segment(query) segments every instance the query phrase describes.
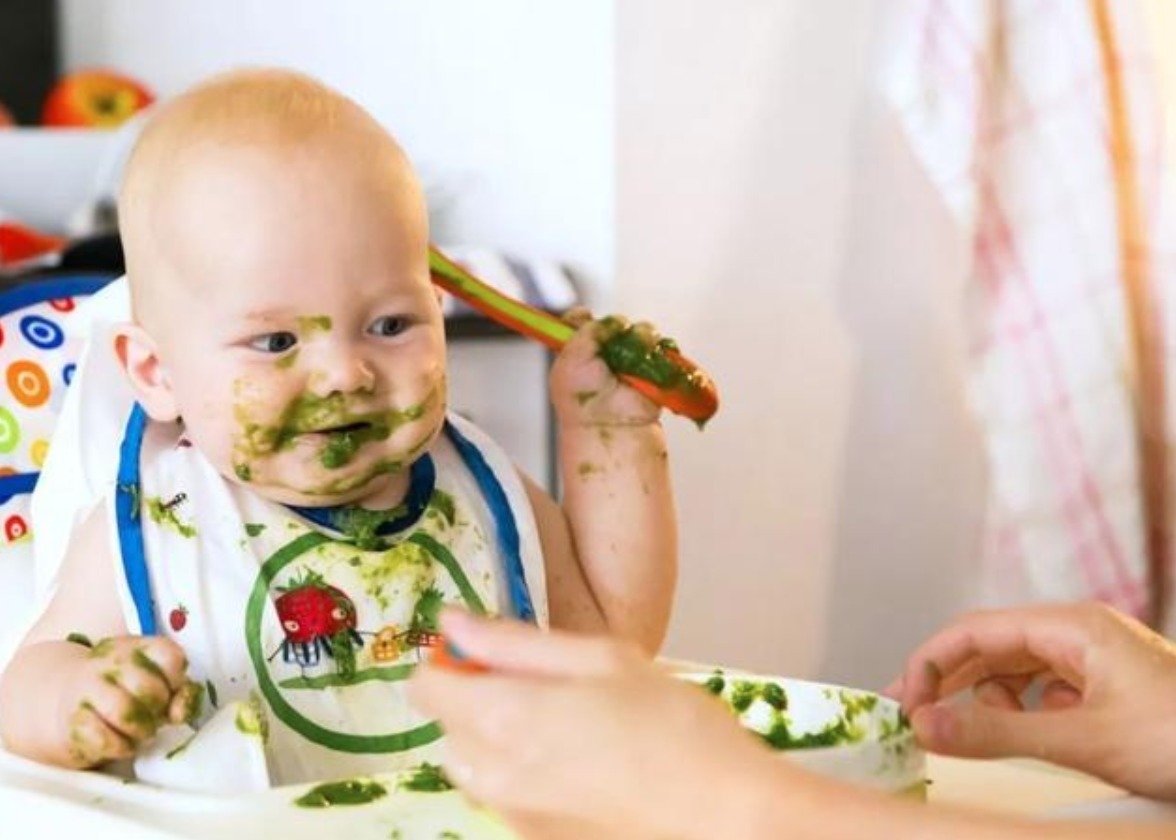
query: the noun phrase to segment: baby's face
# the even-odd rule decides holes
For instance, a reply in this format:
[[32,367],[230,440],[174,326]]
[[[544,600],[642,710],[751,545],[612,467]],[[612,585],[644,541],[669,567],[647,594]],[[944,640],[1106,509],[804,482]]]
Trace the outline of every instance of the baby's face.
[[240,482],[279,502],[322,505],[378,498],[430,444],[443,423],[446,404],[445,347],[440,305],[428,275],[425,214],[415,185],[389,167],[377,171],[329,152],[270,157],[238,150],[184,172],[175,196],[154,224],[161,257],[177,270],[178,281],[164,299],[163,334],[154,336],[188,436],[226,478]]

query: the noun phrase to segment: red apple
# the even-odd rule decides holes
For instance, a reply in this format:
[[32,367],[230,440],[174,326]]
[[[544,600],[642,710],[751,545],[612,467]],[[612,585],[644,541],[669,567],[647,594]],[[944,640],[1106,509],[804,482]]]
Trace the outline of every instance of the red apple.
[[62,249],[67,242],[62,238],[45,234],[33,229],[11,222],[0,221],[0,265],[15,263],[46,255]]
[[15,125],[15,119],[9,110],[0,101],[0,128],[10,127]]
[[154,101],[153,95],[136,80],[114,72],[102,70],[77,71],[64,77],[53,87],[45,103],[42,114],[42,122],[45,126],[58,127],[115,128]]

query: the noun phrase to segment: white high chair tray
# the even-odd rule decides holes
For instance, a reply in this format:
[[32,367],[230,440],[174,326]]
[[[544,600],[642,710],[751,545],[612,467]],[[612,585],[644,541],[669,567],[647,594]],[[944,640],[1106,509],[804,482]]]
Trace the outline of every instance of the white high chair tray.
[[460,792],[417,793],[397,790],[397,777],[373,777],[387,789],[387,794],[365,805],[312,808],[299,806],[295,801],[316,785],[287,786],[245,796],[210,796],[163,790],[98,773],[69,771],[46,767],[0,751],[0,835],[7,839],[57,837],[116,838],[120,840],[220,840],[225,837],[278,838],[285,840],[321,840],[326,837],[344,837],[348,840],[417,840],[459,837],[463,840],[511,840],[514,836],[485,811],[473,807]]
[[[410,774],[372,777],[387,792],[365,804],[307,807],[296,800],[319,785],[307,784],[273,788],[253,787],[258,793],[196,794],[140,783],[127,783],[115,776],[50,768],[0,751],[0,834],[4,837],[65,837],[82,827],[88,840],[104,837],[132,840],[171,838],[275,837],[284,840],[321,840],[325,837],[345,837],[349,840],[508,840],[514,836],[489,813],[474,806],[460,792],[412,792],[401,787]],[[922,797],[925,761],[893,702],[861,691],[796,680],[704,670],[679,675],[703,686],[729,705],[745,727],[784,748],[781,754],[813,771],[868,787]],[[224,708],[191,740],[205,739],[205,747],[189,746],[166,753],[164,764],[187,764],[187,782],[232,791],[249,790],[251,763],[261,760],[256,735],[234,723],[232,709]],[[223,766],[223,776],[207,777]]]

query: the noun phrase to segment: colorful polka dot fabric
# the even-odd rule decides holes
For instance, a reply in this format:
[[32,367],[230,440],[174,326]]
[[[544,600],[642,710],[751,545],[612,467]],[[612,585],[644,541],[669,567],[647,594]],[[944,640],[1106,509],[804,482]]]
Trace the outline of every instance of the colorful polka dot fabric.
[[102,287],[110,278],[55,278],[31,282],[0,294],[0,560],[6,560],[5,554],[32,541],[28,513],[31,490],[47,455],[55,423],[75,368],[80,342],[67,334],[66,323],[82,299]]

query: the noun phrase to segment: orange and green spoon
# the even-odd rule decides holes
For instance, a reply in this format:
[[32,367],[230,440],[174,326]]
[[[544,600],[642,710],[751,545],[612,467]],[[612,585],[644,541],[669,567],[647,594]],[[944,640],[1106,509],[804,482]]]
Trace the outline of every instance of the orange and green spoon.
[[[673,340],[663,339],[652,345],[618,321],[613,323],[615,329],[601,341],[600,356],[617,377],[659,405],[702,426],[716,413],[719,403],[717,389],[711,377],[680,352]],[[562,320],[502,293],[482,281],[432,245],[429,256],[432,279],[436,285],[503,326],[557,351],[575,334],[576,328]]]

